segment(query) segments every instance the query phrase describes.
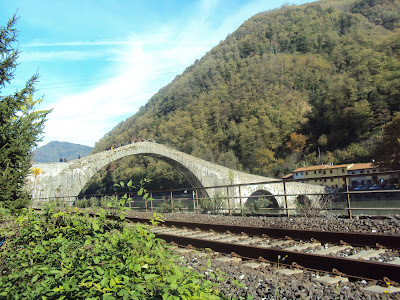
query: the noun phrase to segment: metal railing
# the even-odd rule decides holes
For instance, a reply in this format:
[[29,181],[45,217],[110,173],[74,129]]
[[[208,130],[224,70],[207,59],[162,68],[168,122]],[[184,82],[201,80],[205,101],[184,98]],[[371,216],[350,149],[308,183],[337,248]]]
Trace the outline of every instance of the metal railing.
[[[357,191],[353,191],[349,186],[349,178],[365,176],[394,175],[398,176],[400,171],[388,171],[360,175],[360,174],[336,176],[330,176],[296,179],[277,180],[244,184],[238,184],[204,187],[193,187],[178,189],[148,191],[150,197],[146,200],[131,193],[99,194],[35,199],[31,206],[36,208],[50,202],[54,202],[61,207],[71,207],[90,208],[101,207],[108,208],[107,202],[114,203],[125,197],[129,200],[126,204],[129,209],[150,212],[158,211],[167,212],[183,211],[197,213],[215,213],[248,215],[249,214],[272,214],[276,215],[307,214],[307,209],[311,209],[316,213],[323,211],[328,211],[334,214],[344,212],[349,218],[353,218],[353,213],[371,212],[396,213],[400,211],[400,192],[399,188]],[[304,182],[322,179],[342,179],[344,188],[334,189],[326,187],[323,193],[287,193],[287,184],[291,182]],[[283,184],[283,193],[277,194],[265,193],[242,196],[242,188],[257,185]],[[382,199],[391,201],[395,206],[387,207],[357,207],[357,203],[368,201],[375,204],[383,203]],[[276,204],[271,206],[259,207],[248,205],[260,199],[267,199]],[[307,207],[307,203],[302,206],[300,198],[308,201],[311,196],[319,199],[314,201],[314,206]],[[288,197],[296,200],[298,205],[288,205]],[[201,196],[212,190],[216,196],[212,197]],[[321,199],[327,202],[321,207]],[[283,204],[275,205],[279,202]]]

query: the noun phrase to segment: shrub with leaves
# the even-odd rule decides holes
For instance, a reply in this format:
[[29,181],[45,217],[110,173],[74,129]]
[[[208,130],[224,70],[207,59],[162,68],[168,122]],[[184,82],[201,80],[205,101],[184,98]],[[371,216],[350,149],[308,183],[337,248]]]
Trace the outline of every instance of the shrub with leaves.
[[[60,211],[50,208],[41,215],[26,209],[12,223],[17,228],[12,235],[7,234],[5,246],[0,249],[0,298],[11,299],[178,299],[220,299],[216,287],[196,272],[176,265],[177,257],[170,253],[164,241],[155,237],[144,225],[130,225],[120,220],[107,220],[104,214],[98,213],[97,217],[92,218],[75,207],[75,213],[68,211]],[[11,223],[6,228],[0,230],[0,236],[6,235]]]

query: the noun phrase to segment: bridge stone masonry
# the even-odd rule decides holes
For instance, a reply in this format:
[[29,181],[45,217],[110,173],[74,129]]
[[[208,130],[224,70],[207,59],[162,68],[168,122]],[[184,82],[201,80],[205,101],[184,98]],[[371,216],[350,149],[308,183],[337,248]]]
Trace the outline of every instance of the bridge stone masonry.
[[[218,165],[195,157],[154,142],[137,142],[111,150],[101,152],[68,162],[52,163],[34,163],[33,168],[41,169],[41,173],[35,177],[33,174],[28,178],[29,186],[33,198],[35,202],[45,198],[77,196],[92,176],[105,166],[116,160],[133,155],[141,155],[153,157],[162,160],[178,170],[188,181],[193,187],[197,188],[221,186],[238,184],[261,183],[259,184],[241,186],[240,191],[238,187],[201,189],[198,197],[213,197],[217,196],[234,198],[236,202],[240,202],[239,192],[244,202],[253,194],[266,194],[273,195],[284,194],[284,187],[282,182],[273,183],[276,179],[241,172]],[[323,187],[302,183],[286,182],[286,194],[291,194],[287,198],[289,209],[294,207],[295,194],[310,194],[323,192]],[[275,197],[277,201],[276,206],[285,207],[284,196]],[[267,184],[261,182],[273,182]]]

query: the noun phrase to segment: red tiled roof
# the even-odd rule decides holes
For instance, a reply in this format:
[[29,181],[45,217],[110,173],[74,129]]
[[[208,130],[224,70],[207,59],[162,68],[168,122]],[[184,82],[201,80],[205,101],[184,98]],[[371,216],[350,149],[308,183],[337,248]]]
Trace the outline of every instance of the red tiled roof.
[[284,175],[282,178],[282,179],[286,179],[292,177],[293,175],[293,173],[289,173],[291,174]]
[[310,171],[314,170],[331,169],[342,168],[346,168],[353,165],[354,164],[344,164],[340,165],[321,165],[311,166],[307,167],[299,168],[293,171],[293,172]]
[[375,165],[372,163],[356,163],[358,164],[353,164],[349,169],[349,170],[353,170],[366,169],[378,168],[379,167]]

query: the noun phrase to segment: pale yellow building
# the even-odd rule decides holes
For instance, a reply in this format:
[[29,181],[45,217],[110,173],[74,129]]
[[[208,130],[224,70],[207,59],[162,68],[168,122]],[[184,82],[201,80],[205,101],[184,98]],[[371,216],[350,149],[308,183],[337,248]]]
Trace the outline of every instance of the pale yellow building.
[[366,189],[372,185],[393,184],[398,184],[398,174],[390,175],[380,174],[382,175],[375,174],[384,171],[376,166],[372,163],[349,163],[351,164],[331,165],[333,164],[311,166],[307,167],[299,168],[293,171],[293,179],[305,179],[314,178],[310,180],[302,180],[302,182],[336,188],[346,188],[345,180],[342,178],[330,178],[333,176],[338,176],[353,175],[348,177],[348,184],[351,189],[357,186],[366,186]]
[[329,164],[325,165],[319,165],[300,168],[293,171],[293,179],[302,179],[315,178],[311,180],[303,181],[308,183],[313,184],[328,186],[337,188],[341,188],[345,187],[345,182],[343,178],[329,178],[332,176],[343,176],[348,175],[348,169],[355,164],[348,164],[336,165]]

